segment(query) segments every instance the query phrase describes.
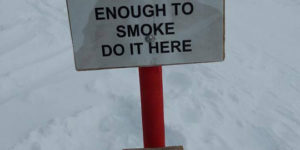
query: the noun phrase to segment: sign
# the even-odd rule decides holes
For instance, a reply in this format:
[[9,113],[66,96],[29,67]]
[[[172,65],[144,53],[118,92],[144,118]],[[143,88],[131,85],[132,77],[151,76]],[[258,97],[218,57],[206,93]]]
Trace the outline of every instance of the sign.
[[170,146],[172,147],[158,148],[149,148],[135,149],[123,149],[126,150],[184,150],[182,146]]
[[150,66],[178,64],[195,63],[214,62],[224,60],[224,0],[146,0],[67,0],[75,60],[77,70],[90,70],[125,67]]

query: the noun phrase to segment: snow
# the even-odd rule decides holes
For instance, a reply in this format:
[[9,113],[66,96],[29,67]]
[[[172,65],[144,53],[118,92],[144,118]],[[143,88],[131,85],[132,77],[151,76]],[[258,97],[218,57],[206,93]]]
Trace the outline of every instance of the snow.
[[[202,149],[219,150],[300,150],[300,65],[299,61],[300,51],[299,43],[300,39],[300,0],[227,0],[226,5],[226,61],[218,63],[168,66],[164,67],[164,80],[166,135],[166,145],[183,145],[188,150],[198,150]],[[0,141],[0,150],[119,150],[124,148],[143,147],[138,76],[137,68],[81,72],[75,71],[69,26],[65,1],[59,0],[46,1],[42,0],[0,0]]]

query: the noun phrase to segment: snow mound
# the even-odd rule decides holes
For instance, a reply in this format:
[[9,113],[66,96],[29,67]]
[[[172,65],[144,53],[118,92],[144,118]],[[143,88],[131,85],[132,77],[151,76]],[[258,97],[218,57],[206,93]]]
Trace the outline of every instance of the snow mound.
[[[183,145],[188,150],[300,150],[300,69],[299,56],[300,22],[299,18],[300,10],[300,0],[231,0],[226,2],[226,60],[221,63],[169,66],[164,67],[164,87],[166,134],[166,145]],[[119,150],[123,148],[142,147],[142,129],[138,77],[138,72],[136,68],[81,72],[75,72],[72,48],[65,1],[57,0],[16,0],[12,1],[0,1],[0,123],[0,150]]]
[[24,140],[13,148],[13,150],[78,150],[87,149],[91,150],[108,149],[117,149],[120,147],[133,146],[141,146],[139,145],[134,145],[137,143],[142,143],[142,139],[136,135],[141,135],[141,122],[137,119],[133,120],[131,119],[138,118],[138,112],[130,110],[121,110],[119,114],[113,113],[107,109],[112,109],[106,106],[105,106],[101,107],[89,108],[70,117],[63,119],[57,119],[50,121],[48,125],[37,130],[31,132],[29,136]]

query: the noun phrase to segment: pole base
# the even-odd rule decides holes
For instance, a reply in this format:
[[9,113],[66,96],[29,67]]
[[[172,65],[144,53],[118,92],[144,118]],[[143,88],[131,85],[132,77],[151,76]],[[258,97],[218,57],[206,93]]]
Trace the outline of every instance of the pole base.
[[183,146],[169,146],[171,147],[157,148],[144,148],[130,149],[122,149],[125,150],[184,150]]

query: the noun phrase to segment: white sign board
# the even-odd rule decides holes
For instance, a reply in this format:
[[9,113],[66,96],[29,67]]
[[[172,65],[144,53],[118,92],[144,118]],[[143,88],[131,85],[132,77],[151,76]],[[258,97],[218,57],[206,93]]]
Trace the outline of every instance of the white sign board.
[[75,60],[77,70],[89,70],[124,67],[149,66],[178,64],[211,62],[222,61],[224,58],[224,0],[87,0],[67,0]]

